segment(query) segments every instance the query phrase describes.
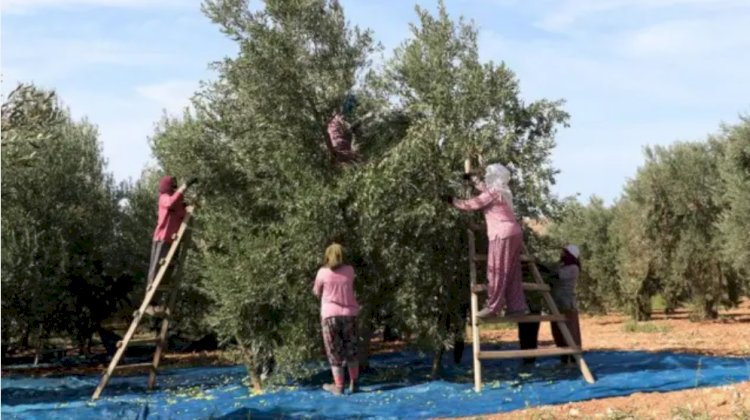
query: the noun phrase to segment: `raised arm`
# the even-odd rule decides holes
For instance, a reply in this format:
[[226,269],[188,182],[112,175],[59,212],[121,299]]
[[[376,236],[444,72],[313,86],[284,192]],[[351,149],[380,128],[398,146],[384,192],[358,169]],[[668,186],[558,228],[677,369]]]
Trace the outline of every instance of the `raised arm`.
[[472,198],[464,200],[460,200],[454,199],[452,205],[456,208],[460,210],[467,211],[473,211],[480,210],[486,207],[492,203],[496,198],[496,196],[488,191],[485,190],[478,195]]
[[181,186],[176,192],[171,195],[162,194],[159,201],[159,205],[162,207],[166,207],[168,210],[172,210],[180,203],[186,189],[186,185]]

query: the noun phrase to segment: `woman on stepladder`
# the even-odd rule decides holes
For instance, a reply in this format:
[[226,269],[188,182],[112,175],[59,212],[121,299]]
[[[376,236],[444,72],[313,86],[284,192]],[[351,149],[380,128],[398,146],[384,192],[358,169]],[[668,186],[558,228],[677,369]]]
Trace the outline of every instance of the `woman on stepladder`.
[[505,315],[516,315],[528,313],[522,282],[521,252],[523,245],[522,230],[514,215],[511,191],[508,184],[510,180],[510,171],[501,164],[491,164],[486,167],[484,183],[472,176],[473,185],[481,194],[466,200],[458,200],[449,196],[443,197],[457,209],[465,211],[482,211],[485,217],[489,242],[487,261],[488,297],[486,307],[477,313],[479,319],[497,315],[504,310]]
[[[159,194],[157,220],[157,224],[153,234],[150,261],[147,282],[147,288],[152,284],[160,267],[160,262],[168,253],[173,241],[173,237],[177,232],[186,215],[186,205],[184,201],[184,192],[198,180],[196,178],[192,178],[179,188],[177,188],[177,180],[171,176],[164,176],[159,183]],[[152,299],[152,304],[147,307],[145,312],[150,315],[164,314],[165,308],[159,305],[156,299]],[[165,277],[170,274],[168,271]]]

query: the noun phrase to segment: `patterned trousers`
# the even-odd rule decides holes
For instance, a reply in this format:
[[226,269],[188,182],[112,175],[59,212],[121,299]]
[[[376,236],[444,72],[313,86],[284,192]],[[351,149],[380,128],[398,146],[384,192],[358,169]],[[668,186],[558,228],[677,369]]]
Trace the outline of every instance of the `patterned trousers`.
[[336,367],[344,366],[344,362],[352,362],[357,360],[357,343],[358,337],[357,330],[356,317],[350,316],[336,316],[323,319],[321,323],[325,349],[330,365]]

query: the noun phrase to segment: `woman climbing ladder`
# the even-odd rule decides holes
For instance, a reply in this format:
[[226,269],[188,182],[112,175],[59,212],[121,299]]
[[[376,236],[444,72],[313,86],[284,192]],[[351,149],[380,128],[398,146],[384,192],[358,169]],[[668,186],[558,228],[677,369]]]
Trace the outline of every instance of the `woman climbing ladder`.
[[528,313],[522,282],[521,252],[523,247],[523,239],[522,230],[515,217],[512,204],[512,194],[509,187],[510,171],[502,164],[492,164],[486,167],[484,183],[473,177],[473,184],[480,194],[467,200],[458,200],[452,197],[444,198],[458,209],[465,211],[482,211],[485,217],[489,242],[487,262],[488,298],[486,307],[477,313],[477,317],[484,318],[495,315],[505,309],[505,315],[515,315]]
[[[181,187],[177,189],[177,180],[171,176],[164,176],[159,183],[159,193],[157,223],[152,239],[151,255],[147,280],[147,288],[151,285],[159,269],[160,262],[167,254],[172,243],[174,234],[178,231],[186,213],[186,205],[183,198],[185,190],[197,182],[197,178],[191,178]],[[147,314],[152,315],[164,313],[165,308],[152,300],[153,304],[146,309]]]

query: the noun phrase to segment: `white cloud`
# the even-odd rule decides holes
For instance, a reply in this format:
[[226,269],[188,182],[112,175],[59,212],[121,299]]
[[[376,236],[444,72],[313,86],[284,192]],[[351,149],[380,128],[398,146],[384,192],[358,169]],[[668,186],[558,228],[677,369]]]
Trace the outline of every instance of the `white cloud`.
[[747,51],[750,45],[750,10],[744,14],[714,18],[708,18],[670,21],[656,24],[638,30],[626,37],[623,46],[626,53],[636,57],[691,56],[722,54],[732,50]]
[[[15,68],[14,75],[23,75],[27,78],[32,74],[36,81],[49,82],[54,82],[65,78],[81,70],[90,71],[96,66],[103,65],[121,68],[138,67],[172,62],[175,58],[168,53],[152,50],[148,47],[123,41],[117,41],[93,38],[27,38],[22,41],[12,36],[6,36],[3,42],[3,60],[7,63],[14,63]],[[16,80],[10,80],[6,81],[14,84]]]
[[162,108],[167,110],[168,113],[176,113],[190,105],[190,98],[198,87],[198,81],[176,80],[169,80],[163,82],[136,87],[136,92],[140,95],[157,104]]
[[[523,96],[529,99],[548,98],[566,98],[565,108],[571,115],[571,127],[560,131],[553,157],[554,165],[562,170],[555,191],[563,195],[582,193],[584,197],[595,193],[610,201],[619,195],[627,178],[632,177],[643,160],[642,149],[645,144],[668,144],[678,140],[703,140],[708,133],[717,132],[722,121],[734,122],[738,113],[749,112],[750,85],[746,82],[746,70],[750,65],[750,9],[690,15],[672,11],[659,14],[656,18],[634,20],[616,15],[630,7],[619,1],[606,0],[599,5],[573,1],[582,8],[565,19],[564,32],[519,34],[498,28],[480,31],[479,40],[481,59],[503,60],[519,77]],[[664,0],[653,5],[681,4],[704,7],[705,3],[697,0]],[[629,3],[640,12],[651,6],[637,0]],[[534,10],[532,20],[547,17],[545,10]],[[608,26],[596,19],[601,16],[609,17]]]
[[71,9],[85,7],[118,8],[134,8],[138,9],[149,8],[158,8],[181,7],[192,4],[198,8],[199,1],[192,2],[188,0],[2,0],[0,8],[4,13],[25,14],[41,10],[56,9]]
[[592,106],[592,111],[601,113],[616,107],[624,101],[636,101],[644,99],[651,101],[692,101],[692,95],[681,86],[670,80],[670,70],[652,62],[646,65],[617,57],[608,47],[609,41],[601,38],[601,45],[592,45],[582,49],[579,43],[548,40],[529,41],[510,40],[495,32],[483,30],[480,34],[480,51],[483,59],[504,60],[520,79],[524,96],[531,99],[546,98],[566,98],[573,104],[598,102],[597,106]]
[[744,0],[724,0],[720,1],[712,0],[577,0],[551,1],[547,0],[545,9],[539,10],[552,10],[548,13],[542,13],[541,17],[537,22],[537,26],[546,30],[554,32],[565,32],[584,21],[596,19],[603,19],[602,15],[629,12],[645,16],[661,10],[669,9],[672,14],[696,12],[702,13],[717,12],[729,12],[739,10],[748,10],[749,4]]

